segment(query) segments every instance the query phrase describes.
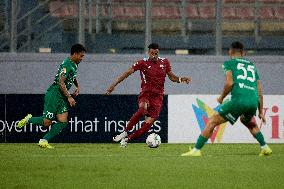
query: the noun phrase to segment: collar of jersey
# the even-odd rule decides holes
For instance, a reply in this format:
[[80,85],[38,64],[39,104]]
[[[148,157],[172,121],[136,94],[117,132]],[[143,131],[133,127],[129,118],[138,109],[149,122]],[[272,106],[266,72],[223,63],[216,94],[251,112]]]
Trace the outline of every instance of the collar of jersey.
[[68,57],[68,58],[72,64],[71,65],[77,68],[79,66],[74,62],[72,61],[70,57]]

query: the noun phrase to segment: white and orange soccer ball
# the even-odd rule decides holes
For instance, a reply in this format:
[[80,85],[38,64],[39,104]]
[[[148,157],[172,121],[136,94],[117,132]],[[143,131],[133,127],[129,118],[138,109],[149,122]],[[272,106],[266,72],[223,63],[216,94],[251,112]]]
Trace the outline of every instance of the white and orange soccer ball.
[[147,143],[148,147],[152,148],[156,148],[160,146],[161,142],[161,138],[158,134],[154,133],[152,133],[149,135],[148,136],[146,140],[146,145]]

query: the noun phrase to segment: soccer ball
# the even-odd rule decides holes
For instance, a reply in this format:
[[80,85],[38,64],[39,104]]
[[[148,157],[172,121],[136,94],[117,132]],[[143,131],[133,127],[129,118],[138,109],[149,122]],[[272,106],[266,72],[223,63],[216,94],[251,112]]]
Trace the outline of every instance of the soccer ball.
[[146,140],[146,145],[147,143],[148,147],[152,148],[156,148],[160,146],[161,142],[161,138],[158,134],[154,133],[152,133],[149,135],[148,136]]

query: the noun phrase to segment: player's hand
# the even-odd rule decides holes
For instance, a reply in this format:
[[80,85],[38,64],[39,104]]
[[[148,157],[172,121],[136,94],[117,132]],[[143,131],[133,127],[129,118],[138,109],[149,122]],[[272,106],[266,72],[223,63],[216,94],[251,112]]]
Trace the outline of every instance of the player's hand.
[[80,87],[76,88],[76,89],[73,94],[74,97],[78,96],[78,95],[80,92]]
[[68,101],[71,107],[72,107],[76,105],[76,102],[73,97],[68,97]]
[[223,103],[223,98],[221,96],[217,98],[217,102],[221,104]]
[[181,79],[181,83],[185,83],[188,84],[192,81],[191,77],[182,77]]
[[114,86],[110,86],[107,90],[106,95],[110,95],[115,88]]
[[266,120],[263,113],[261,111],[258,116],[263,123],[266,124]]

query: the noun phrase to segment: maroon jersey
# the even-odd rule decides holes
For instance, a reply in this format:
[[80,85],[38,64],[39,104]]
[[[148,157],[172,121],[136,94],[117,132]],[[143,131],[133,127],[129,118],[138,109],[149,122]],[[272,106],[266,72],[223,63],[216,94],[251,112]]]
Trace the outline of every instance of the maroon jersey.
[[159,94],[164,94],[164,86],[166,74],[171,71],[171,66],[169,61],[165,58],[160,58],[160,56],[156,62],[151,61],[149,58],[145,58],[136,62],[132,67],[135,71],[140,70],[141,80],[141,89],[142,89],[141,93],[146,92],[151,92]]

